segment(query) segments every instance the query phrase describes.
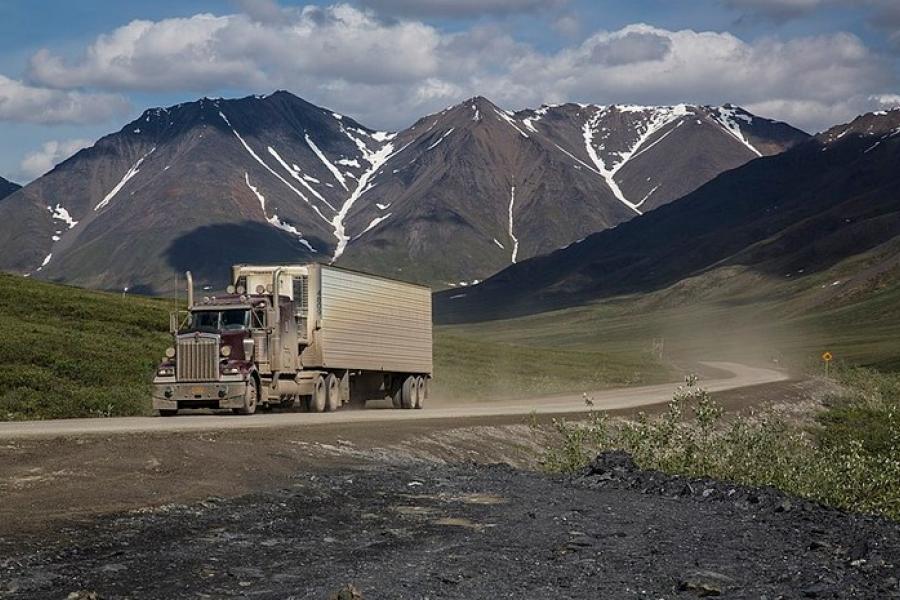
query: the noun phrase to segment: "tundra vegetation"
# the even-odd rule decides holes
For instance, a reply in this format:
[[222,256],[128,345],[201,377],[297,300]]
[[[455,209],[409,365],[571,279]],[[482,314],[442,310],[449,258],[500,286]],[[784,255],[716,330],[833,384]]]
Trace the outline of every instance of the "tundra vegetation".
[[838,368],[834,374],[838,387],[804,409],[774,405],[745,415],[728,417],[692,375],[678,390],[664,413],[652,419],[641,413],[636,420],[610,419],[604,412],[591,411],[587,420],[579,423],[555,418],[550,426],[532,422],[532,427],[550,439],[541,462],[551,472],[575,472],[586,466],[599,450],[620,449],[630,452],[640,468],[696,477],[709,477],[752,486],[767,485],[838,508],[877,514],[900,521],[900,375],[880,373],[868,368]]

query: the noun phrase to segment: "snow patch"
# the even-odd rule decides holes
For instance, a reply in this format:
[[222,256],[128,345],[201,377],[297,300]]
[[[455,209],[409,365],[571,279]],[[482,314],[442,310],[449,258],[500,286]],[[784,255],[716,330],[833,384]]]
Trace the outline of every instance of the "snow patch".
[[129,180],[135,176],[139,172],[139,168],[145,159],[157,149],[154,147],[137,160],[116,185],[104,198],[104,199],[95,206],[94,210],[98,211],[108,205],[109,203]]
[[393,213],[389,213],[385,215],[373,218],[367,226],[361,233],[354,237],[355,240],[374,228],[379,224],[390,217]]
[[304,134],[306,143],[345,190],[348,190],[347,184],[343,175],[337,167],[329,161],[325,155],[311,139],[308,134]]
[[529,138],[529,135],[522,130],[516,123],[514,119],[507,113],[494,108],[495,113],[503,120],[510,124],[519,134],[526,138]]
[[509,229],[508,233],[513,245],[511,257],[511,261],[514,265],[517,260],[518,246],[519,242],[514,233],[514,219],[513,215],[515,200],[515,186],[511,186],[510,199],[508,209]]
[[391,203],[384,204],[376,203],[377,208],[378,208],[381,210],[385,210],[391,206]]
[[231,124],[223,112],[219,111],[219,115],[232,131],[236,137],[247,151],[257,162],[305,201],[323,220],[328,221],[328,219],[322,214],[317,206],[313,205],[310,201],[304,194],[265,163],[253,150]]
[[301,175],[300,170],[295,164],[291,166],[287,164],[273,147],[269,146],[267,148],[268,151],[290,175],[300,183],[311,193],[330,208],[330,209],[335,210],[333,206],[306,181]]
[[451,128],[442,135],[438,140],[427,147],[426,151],[432,150],[440,144],[448,136],[453,132],[455,128]]
[[716,108],[713,114],[714,119],[721,125],[725,131],[734,137],[759,157],[763,154],[754,147],[744,135],[737,120],[742,120],[748,123],[752,123],[752,118],[749,118],[745,115],[737,113],[734,107],[723,107]]
[[493,242],[499,247],[502,249],[505,249],[505,246],[495,238],[493,238]]
[[546,105],[543,105],[538,109],[534,111],[534,116],[523,119],[523,123],[526,128],[534,133],[538,133],[538,130],[534,127],[534,123],[540,121],[547,113],[551,107]]
[[69,230],[73,228],[79,223],[73,219],[67,210],[58,203],[57,203],[55,207],[47,206],[48,211],[51,212],[51,218],[57,220],[63,221],[67,226]]
[[312,247],[308,241],[304,239],[302,233],[292,225],[281,220],[278,216],[276,211],[270,218],[267,214],[266,209],[266,200],[263,194],[259,191],[257,187],[251,184],[249,178],[249,174],[245,171],[245,182],[247,186],[257,198],[260,204],[264,219],[273,226],[294,235],[298,238],[298,242],[306,247],[313,253],[317,253],[316,249]]
[[354,159],[340,159],[336,163],[345,166],[349,166],[357,168],[360,168],[360,164],[358,160]]

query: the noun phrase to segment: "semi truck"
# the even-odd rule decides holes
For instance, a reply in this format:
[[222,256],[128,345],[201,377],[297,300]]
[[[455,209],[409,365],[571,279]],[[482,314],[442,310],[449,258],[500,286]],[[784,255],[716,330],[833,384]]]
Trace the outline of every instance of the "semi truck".
[[153,378],[152,404],[160,416],[175,416],[179,410],[198,408],[227,409],[247,415],[272,406],[292,407],[312,412],[333,411],[352,403],[363,408],[368,400],[389,399],[395,409],[421,409],[426,404],[433,372],[431,290],[426,287],[318,263],[294,265],[233,265],[230,284],[224,294],[195,299],[192,275],[187,271],[187,309],[170,314],[170,330],[174,338]]

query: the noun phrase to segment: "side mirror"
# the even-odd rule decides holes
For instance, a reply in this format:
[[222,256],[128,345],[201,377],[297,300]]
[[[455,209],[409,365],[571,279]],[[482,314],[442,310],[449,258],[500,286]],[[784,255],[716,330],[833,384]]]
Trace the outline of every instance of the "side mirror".
[[178,312],[170,312],[169,317],[169,333],[173,335],[177,333],[178,329]]

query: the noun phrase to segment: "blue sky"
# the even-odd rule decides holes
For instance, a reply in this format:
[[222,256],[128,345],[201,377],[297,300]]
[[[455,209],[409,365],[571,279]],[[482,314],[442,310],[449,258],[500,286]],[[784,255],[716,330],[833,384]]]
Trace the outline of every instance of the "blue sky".
[[236,96],[287,89],[313,102],[350,114],[369,126],[386,129],[404,127],[418,117],[479,93],[510,109],[568,100],[603,103],[738,103],[763,116],[783,119],[813,132],[851,118],[858,113],[900,102],[900,3],[895,0],[591,0],[356,0],[345,3],[260,0],[130,1],[99,0],[84,2],[0,0],[0,175],[24,183],[102,135],[117,130],[148,106],[168,105],[205,96]]

